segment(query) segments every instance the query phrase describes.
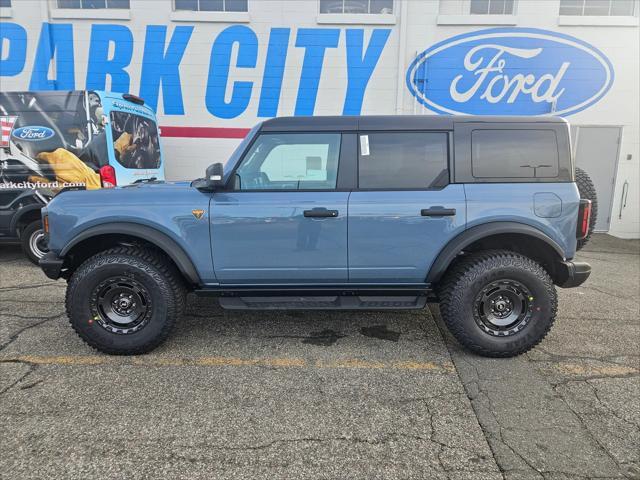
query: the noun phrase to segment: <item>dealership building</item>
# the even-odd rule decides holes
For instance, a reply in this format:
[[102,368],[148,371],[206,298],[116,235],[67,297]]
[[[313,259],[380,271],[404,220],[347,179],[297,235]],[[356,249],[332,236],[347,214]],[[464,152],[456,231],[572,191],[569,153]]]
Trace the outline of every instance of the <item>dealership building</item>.
[[640,238],[640,37],[638,0],[0,0],[0,90],[110,90],[138,94],[157,111],[168,180],[196,178],[213,161],[223,161],[255,123],[274,116],[403,114],[412,115],[560,115],[570,121],[575,162],[589,173],[597,187],[599,202],[598,230],[627,238]]

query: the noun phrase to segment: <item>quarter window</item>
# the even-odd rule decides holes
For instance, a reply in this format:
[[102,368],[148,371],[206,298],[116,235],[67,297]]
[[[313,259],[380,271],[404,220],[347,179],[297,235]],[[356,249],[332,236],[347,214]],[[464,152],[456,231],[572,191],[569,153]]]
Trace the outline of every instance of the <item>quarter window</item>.
[[327,14],[389,14],[393,13],[393,0],[320,0],[320,13]]
[[341,135],[337,133],[329,133],[309,134],[305,133],[279,134],[260,134],[244,158],[235,175],[235,190],[323,190],[336,188]]
[[175,0],[174,5],[176,11],[184,10],[191,11],[206,11],[229,12],[248,12],[248,0]]
[[358,166],[359,174],[359,189],[422,189],[442,187],[448,183],[447,154],[447,134],[440,132],[394,132],[390,133],[373,133],[360,135],[360,150]]
[[589,16],[633,16],[635,0],[561,0],[559,14],[564,15]]
[[500,130],[482,129],[473,131],[471,135],[472,165],[472,173],[474,178],[542,178],[557,177],[559,167],[557,138],[555,132],[551,130]]
[[470,7],[470,14],[480,14],[503,15],[512,15],[514,12],[514,0],[471,0]]
[[158,131],[155,121],[143,116],[121,111],[111,111],[111,127],[114,155],[119,164],[130,169],[156,169],[160,167],[161,161],[161,156]]

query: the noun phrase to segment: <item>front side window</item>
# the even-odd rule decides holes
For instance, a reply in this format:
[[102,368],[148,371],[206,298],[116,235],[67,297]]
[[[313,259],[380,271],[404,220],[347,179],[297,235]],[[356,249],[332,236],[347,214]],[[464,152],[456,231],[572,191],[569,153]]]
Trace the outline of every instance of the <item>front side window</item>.
[[143,116],[121,111],[112,111],[110,120],[115,158],[123,167],[133,169],[156,169],[160,167],[161,159],[158,130],[155,121]]
[[245,156],[235,175],[234,184],[236,190],[323,190],[336,188],[341,137],[340,133],[294,133],[280,134],[260,134]]
[[10,8],[11,6],[11,0],[0,0],[0,8]]
[[425,189],[442,187],[448,183],[447,155],[447,134],[440,132],[392,132],[388,133],[372,133],[360,135],[360,149],[358,165],[359,177],[359,189]]
[[393,13],[393,0],[320,0],[320,13],[333,14],[389,14]]
[[473,131],[471,135],[472,165],[472,175],[476,178],[553,178],[558,176],[559,162],[557,137],[553,130],[502,130],[482,129]]
[[590,16],[634,16],[634,0],[561,0],[559,15]]
[[508,15],[512,15],[514,12],[514,0],[471,0],[470,5],[470,14]]
[[130,9],[130,0],[57,0],[57,7],[63,9]]
[[226,12],[248,12],[248,0],[174,0],[174,7],[176,11],[184,10],[191,11],[203,11]]

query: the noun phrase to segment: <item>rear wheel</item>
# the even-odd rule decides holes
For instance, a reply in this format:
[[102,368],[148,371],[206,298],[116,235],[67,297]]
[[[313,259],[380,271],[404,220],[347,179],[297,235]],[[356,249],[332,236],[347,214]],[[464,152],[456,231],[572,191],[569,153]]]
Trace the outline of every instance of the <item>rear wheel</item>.
[[30,223],[25,227],[22,230],[20,234],[21,247],[26,257],[33,263],[37,265],[40,258],[42,258],[48,251],[47,244],[45,238],[45,234],[40,220],[37,220]]
[[577,241],[577,251],[584,247],[589,240],[597,220],[598,208],[598,201],[595,186],[587,173],[579,167],[575,167],[575,178],[578,189],[579,190],[580,198],[591,200],[591,214],[588,233],[586,237]]
[[471,254],[461,260],[446,274],[440,290],[440,307],[443,320],[453,335],[464,347],[483,356],[496,357],[510,357],[526,352],[540,342],[546,335],[554,322],[557,308],[557,295],[551,278],[539,264],[525,256],[509,251],[488,251]]
[[183,311],[186,293],[180,275],[174,267],[155,252],[135,247],[117,247],[91,257],[76,270],[69,281],[66,298],[66,309],[72,327],[87,344],[105,353],[123,355],[141,354],[153,350],[167,338],[176,320]]

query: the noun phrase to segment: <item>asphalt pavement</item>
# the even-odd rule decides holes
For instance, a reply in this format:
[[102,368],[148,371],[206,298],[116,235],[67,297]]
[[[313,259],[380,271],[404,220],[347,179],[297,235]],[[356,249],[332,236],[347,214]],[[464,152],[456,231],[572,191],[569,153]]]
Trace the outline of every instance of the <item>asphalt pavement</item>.
[[560,291],[559,315],[553,330],[540,346],[517,359],[484,359],[461,350],[442,325],[436,304],[420,312],[224,312],[214,301],[189,297],[188,311],[166,343],[150,354],[136,357],[110,357],[91,350],[73,333],[63,309],[65,281],[51,282],[14,247],[0,248],[0,479],[213,479],[217,478],[324,479],[424,478],[429,479],[517,479],[640,478],[640,243],[598,234],[578,257],[592,263],[593,275],[583,287]]

